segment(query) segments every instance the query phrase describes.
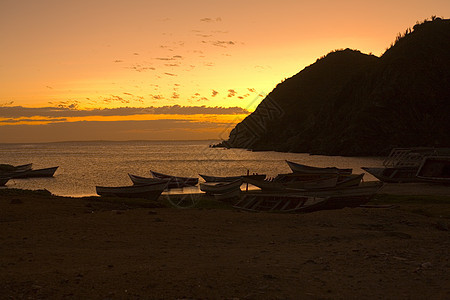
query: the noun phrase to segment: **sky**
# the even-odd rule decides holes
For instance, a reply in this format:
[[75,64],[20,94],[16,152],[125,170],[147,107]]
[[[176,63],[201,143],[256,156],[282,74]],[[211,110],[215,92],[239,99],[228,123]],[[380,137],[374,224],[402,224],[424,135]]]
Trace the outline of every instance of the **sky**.
[[76,140],[226,139],[233,126],[254,110],[261,101],[279,82],[294,75],[330,51],[349,48],[380,56],[395,39],[397,34],[434,15],[445,18],[450,18],[450,1],[438,0],[384,1],[369,2],[357,0],[327,1],[279,0],[275,1],[231,0],[38,0],[0,0],[0,142],[42,142]]

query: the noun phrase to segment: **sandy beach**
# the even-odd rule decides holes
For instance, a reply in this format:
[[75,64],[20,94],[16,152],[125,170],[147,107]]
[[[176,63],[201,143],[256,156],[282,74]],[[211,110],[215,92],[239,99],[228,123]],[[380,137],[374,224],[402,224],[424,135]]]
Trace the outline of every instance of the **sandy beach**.
[[51,196],[46,193],[17,192],[12,194],[5,189],[0,191],[0,299],[287,299],[450,299],[450,263],[449,258],[450,238],[450,186],[411,185],[389,185],[383,188],[381,200],[374,199],[373,204],[384,204],[383,208],[349,208],[301,214],[249,213],[227,208],[205,209],[178,209],[161,207],[156,203],[149,203],[149,207],[137,207],[120,203],[101,202],[96,198],[68,198]]

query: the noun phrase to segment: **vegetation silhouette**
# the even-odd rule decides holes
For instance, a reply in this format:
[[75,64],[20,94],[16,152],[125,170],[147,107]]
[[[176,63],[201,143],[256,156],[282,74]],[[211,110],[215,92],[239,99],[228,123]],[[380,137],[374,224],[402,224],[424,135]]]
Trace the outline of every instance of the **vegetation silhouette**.
[[[356,50],[347,49],[334,51],[321,58],[297,74],[281,82],[261,103],[254,112],[237,125],[230,133],[230,139],[218,145],[230,147],[330,155],[358,156],[369,155],[385,155],[394,147],[412,147],[417,146],[450,147],[450,21],[433,16],[430,20],[426,20],[398,35],[395,41],[381,57],[364,54]],[[277,118],[267,118],[267,112],[261,108],[268,101],[276,104],[283,112],[282,116]],[[247,126],[256,119],[261,120],[259,126],[263,127],[256,136],[251,131],[252,126]],[[250,136],[253,140],[250,146],[245,142]]]

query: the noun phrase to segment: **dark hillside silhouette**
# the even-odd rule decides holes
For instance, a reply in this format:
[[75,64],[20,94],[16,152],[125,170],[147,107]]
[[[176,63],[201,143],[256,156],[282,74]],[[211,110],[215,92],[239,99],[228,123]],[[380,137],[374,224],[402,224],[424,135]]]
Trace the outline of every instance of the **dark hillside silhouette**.
[[412,30],[408,29],[380,58],[349,49],[332,52],[280,84],[263,100],[256,110],[232,130],[229,140],[223,143],[228,147],[248,148],[256,150],[268,150],[302,152],[331,155],[384,155],[394,147],[433,146],[438,147],[450,147],[450,20],[435,19],[415,25]]

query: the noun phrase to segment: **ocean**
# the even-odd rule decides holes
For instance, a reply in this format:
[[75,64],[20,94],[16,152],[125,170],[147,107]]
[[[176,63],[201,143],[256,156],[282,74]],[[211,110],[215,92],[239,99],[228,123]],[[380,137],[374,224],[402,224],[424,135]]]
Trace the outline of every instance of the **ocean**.
[[[313,155],[297,153],[286,153],[269,151],[255,152],[239,149],[210,148],[209,145],[218,141],[127,141],[123,142],[101,141],[94,142],[74,142],[11,144],[0,144],[0,163],[18,165],[32,163],[35,169],[59,166],[53,178],[12,179],[7,183],[6,188],[34,189],[46,189],[55,195],[76,197],[96,195],[95,186],[123,186],[132,184],[127,174],[129,173],[141,176],[151,177],[150,170],[177,176],[190,177],[196,177],[200,174],[219,176],[232,176],[246,174],[247,170],[251,173],[267,174],[271,178],[280,173],[287,173],[291,171],[284,160],[288,160],[313,166],[324,167],[333,166],[341,168],[353,168],[353,173],[363,173],[362,166],[381,166],[384,158],[378,157],[349,157]],[[198,187],[172,190],[169,193],[182,193],[199,192]],[[366,173],[363,180],[376,180],[371,175]]]

